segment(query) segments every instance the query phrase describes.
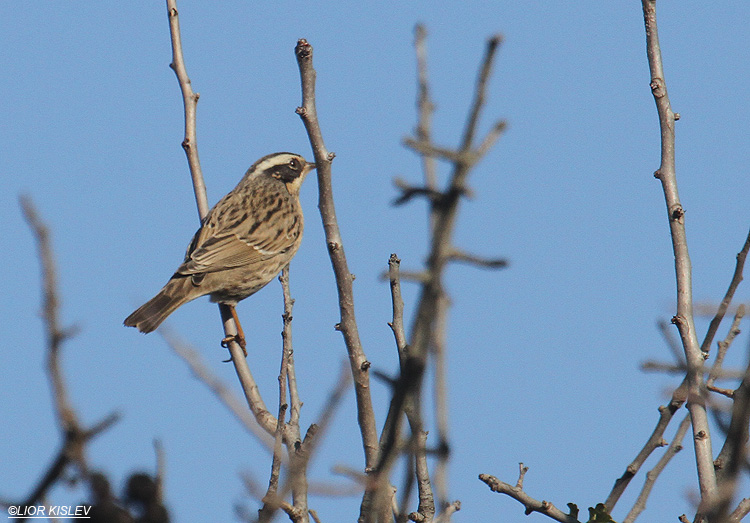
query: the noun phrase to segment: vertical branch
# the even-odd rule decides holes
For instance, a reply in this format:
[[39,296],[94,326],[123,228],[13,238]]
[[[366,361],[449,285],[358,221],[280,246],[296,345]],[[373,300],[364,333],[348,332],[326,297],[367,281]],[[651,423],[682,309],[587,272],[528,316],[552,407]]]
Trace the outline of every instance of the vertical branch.
[[354,384],[360,431],[364,450],[366,470],[371,471],[377,462],[378,440],[369,382],[369,371],[370,363],[367,359],[360,340],[355,316],[352,284],[353,278],[348,266],[336,216],[331,183],[331,163],[334,156],[325,146],[317,116],[315,100],[315,83],[316,73],[313,67],[313,48],[305,39],[300,39],[294,49],[300,72],[302,96],[302,105],[296,109],[307,131],[315,159],[319,191],[319,207],[329,253],[337,285],[341,320],[337,327],[342,332],[348,353]]
[[447,382],[446,345],[446,332],[449,298],[445,295],[437,302],[435,329],[432,345],[435,369],[434,374],[435,413],[438,442],[437,451],[437,461],[434,476],[434,483],[438,501],[438,505],[441,509],[449,505],[448,490],[448,463],[450,452]]
[[[430,97],[427,57],[427,48],[426,43],[427,31],[423,25],[418,24],[415,29],[415,50],[417,62],[418,80],[418,95],[417,100],[418,122],[415,131],[415,136],[420,143],[432,143],[432,116],[434,112],[435,106]],[[421,156],[426,189],[433,191],[437,191],[436,159],[426,154]],[[430,233],[434,232],[435,213],[437,209],[431,208],[430,213]]]
[[[448,504],[447,468],[449,452],[447,387],[445,361],[445,345],[448,303],[447,297],[443,296],[436,305],[434,330],[432,344],[435,365],[434,382],[435,410],[438,439],[438,460],[435,471],[434,481],[438,499],[438,506],[442,507]],[[426,144],[432,142],[432,117],[435,107],[430,97],[426,43],[427,31],[423,25],[418,24],[415,29],[415,50],[417,62],[418,82],[418,95],[417,100],[418,122],[415,132],[418,141]],[[421,154],[425,186],[428,191],[437,192],[436,160],[432,155]],[[439,210],[439,206],[432,204],[429,208],[430,235],[434,235]]]
[[167,4],[172,48],[172,61],[170,65],[177,77],[182,94],[185,118],[185,134],[182,146],[186,153],[192,179],[196,203],[201,221],[209,211],[205,186],[199,159],[197,145],[197,120],[196,115],[197,105],[200,95],[193,92],[192,85],[186,70],[182,49],[181,36],[176,0],[167,0]]
[[685,227],[685,214],[678,196],[675,166],[675,114],[671,108],[666,85],[658,36],[655,5],[655,0],[642,0],[647,42],[647,53],[651,79],[650,85],[658,111],[661,135],[661,163],[656,175],[661,182],[665,198],[675,259],[675,269],[677,288],[677,313],[673,319],[679,330],[687,362],[688,409],[691,415],[695,453],[701,497],[700,513],[710,510],[716,496],[716,477],[714,472],[710,433],[705,401],[705,388],[703,380],[703,357],[697,337],[693,318],[691,270]]
[[107,429],[119,419],[119,414],[112,413],[92,427],[87,429],[81,426],[76,413],[69,398],[60,363],[60,356],[63,343],[71,336],[72,330],[61,328],[59,317],[59,304],[57,286],[57,277],[49,230],[39,215],[29,197],[21,197],[20,202],[23,214],[36,240],[42,270],[43,306],[43,316],[47,347],[47,373],[52,386],[53,402],[56,412],[56,418],[60,429],[62,442],[59,451],[32,491],[21,506],[35,505],[44,499],[48,491],[60,480],[71,463],[75,465],[82,476],[87,477],[88,472],[85,454],[85,446],[88,441]]
[[[185,137],[182,145],[186,154],[191,175],[199,216],[202,223],[209,210],[207,200],[205,184],[203,178],[198,154],[196,132],[196,109],[199,95],[193,92],[190,80],[186,70],[183,56],[178,13],[176,0],[167,0],[167,4],[172,50],[172,62],[170,66],[175,72],[182,94],[184,107],[185,125]],[[226,338],[231,338],[227,345],[231,355],[231,359],[251,410],[256,414],[266,412],[256,384],[247,364],[243,350],[234,339],[238,332],[229,306],[219,303],[219,308]],[[274,432],[276,423],[273,419],[271,423],[261,423],[270,433]]]
[[[287,446],[290,459],[290,479],[294,506],[300,516],[298,521],[306,522],[308,513],[308,503],[307,499],[308,487],[306,474],[307,470],[307,457],[300,450],[302,440],[299,423],[300,411],[302,404],[299,397],[297,386],[292,343],[292,313],[294,301],[291,295],[289,279],[289,265],[282,270],[279,279],[282,286],[284,299],[283,328],[282,336],[283,340],[283,359],[285,363],[286,371],[284,378],[289,382],[290,418],[288,425],[289,434],[287,440]],[[282,376],[279,377],[281,383]]]
[[725,521],[729,512],[730,504],[733,500],[738,484],[738,477],[747,458],[750,423],[750,362],[746,368],[744,377],[738,388],[734,392],[732,414],[725,442],[716,460],[717,476],[719,491],[716,510],[715,521]]
[[23,196],[20,200],[23,213],[36,238],[40,261],[42,266],[43,296],[43,315],[47,344],[47,370],[52,387],[53,403],[56,409],[56,416],[60,423],[62,432],[67,433],[80,432],[80,426],[70,402],[60,367],[59,358],[62,345],[70,334],[60,326],[59,315],[59,302],[57,296],[57,275],[47,226],[39,216],[30,198]]

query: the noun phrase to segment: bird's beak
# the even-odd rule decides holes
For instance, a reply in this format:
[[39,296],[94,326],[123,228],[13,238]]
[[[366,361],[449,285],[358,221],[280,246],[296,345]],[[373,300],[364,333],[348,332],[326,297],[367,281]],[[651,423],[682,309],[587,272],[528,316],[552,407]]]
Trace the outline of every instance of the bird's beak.
[[316,167],[317,167],[315,163],[307,162],[305,166],[304,171],[305,174],[311,171],[316,169]]

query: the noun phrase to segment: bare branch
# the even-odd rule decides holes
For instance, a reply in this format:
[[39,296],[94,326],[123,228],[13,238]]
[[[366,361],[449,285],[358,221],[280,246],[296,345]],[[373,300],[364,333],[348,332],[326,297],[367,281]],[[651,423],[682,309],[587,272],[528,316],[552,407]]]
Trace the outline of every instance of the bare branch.
[[516,484],[516,488],[523,490],[523,483],[525,476],[529,469],[529,467],[525,466],[522,461],[519,464],[519,477]]
[[654,468],[647,473],[645,482],[640,494],[631,510],[623,521],[623,523],[632,523],[646,507],[646,502],[656,481],[663,470],[669,462],[682,448],[682,441],[690,425],[689,415],[685,415],[671,443],[666,451],[659,460]]
[[416,187],[411,185],[401,178],[395,178],[393,181],[395,186],[400,189],[402,194],[392,202],[392,205],[397,206],[407,203],[417,196],[424,196],[430,200],[434,205],[440,202],[444,196],[441,192],[431,187]]
[[434,523],[445,523],[449,522],[452,515],[456,512],[460,510],[461,506],[461,501],[456,500],[446,505],[443,511],[434,521]]
[[209,210],[205,186],[199,159],[197,145],[197,132],[196,117],[197,105],[200,95],[193,92],[191,82],[186,69],[182,49],[180,26],[176,0],[167,0],[167,5],[170,29],[172,52],[172,61],[170,65],[176,75],[182,94],[185,119],[185,133],[182,145],[187,157],[191,174],[196,202],[201,220],[205,217]]
[[657,326],[663,337],[674,358],[675,362],[679,363],[686,371],[684,352],[679,341],[675,336],[671,324],[663,320],[658,320]]
[[479,267],[494,269],[503,268],[507,267],[509,263],[507,259],[503,258],[483,258],[454,248],[448,255],[448,260],[466,263]]
[[490,131],[476,150],[476,159],[477,161],[483,157],[494,145],[499,138],[503,133],[507,127],[507,122],[504,120],[498,120],[493,126]]
[[743,498],[740,502],[737,508],[730,515],[727,521],[729,523],[739,523],[750,511],[750,498]]
[[719,342],[717,355],[711,368],[707,382],[707,387],[712,387],[722,369],[723,361],[729,348],[736,337],[740,333],[739,324],[745,313],[745,309],[744,304],[740,304],[734,317],[733,322],[725,339]]
[[401,261],[394,252],[390,257],[389,262],[389,275],[391,291],[393,316],[392,320],[389,324],[393,332],[400,357],[405,357],[407,343],[403,320],[404,304],[401,294],[400,277],[400,273],[399,269]]
[[[685,375],[687,368],[685,364],[675,364],[653,360],[646,360],[640,364],[640,369],[645,372],[660,372],[672,375]],[[717,369],[715,375],[717,380],[736,380],[741,379],[744,375],[744,370],[732,369]],[[704,374],[708,374],[713,371],[708,368],[704,368]]]
[[252,383],[248,389],[252,395],[252,399],[249,403],[253,416],[249,413],[238,398],[209,368],[203,361],[198,351],[191,347],[170,330],[162,327],[159,331],[170,348],[181,358],[185,361],[195,377],[210,389],[223,405],[230,410],[245,429],[258,439],[271,452],[273,448],[273,436],[276,426],[276,418],[267,409],[252,375],[248,374]]
[[750,362],[747,367],[745,376],[735,393],[731,419],[725,442],[714,463],[719,487],[719,498],[713,512],[716,521],[722,521],[726,518],[737,487],[738,477],[742,467],[746,463],[747,457],[750,426]]
[[318,121],[315,100],[315,83],[316,73],[313,67],[313,48],[305,39],[300,39],[294,49],[300,72],[302,92],[302,105],[296,109],[305,126],[314,154],[318,179],[319,195],[319,207],[329,253],[335,276],[337,286],[341,319],[339,323],[348,352],[357,403],[358,419],[365,456],[366,470],[372,470],[377,462],[378,448],[378,441],[369,383],[369,370],[370,364],[366,357],[360,339],[355,315],[351,271],[349,270],[337,221],[331,183],[331,163],[334,155],[327,150]]
[[[415,28],[415,38],[414,42],[417,65],[418,79],[418,95],[417,99],[418,121],[415,132],[418,141],[422,143],[432,143],[432,116],[436,105],[431,101],[429,83],[427,59],[427,45],[426,41],[427,31],[423,25],[419,24]],[[426,189],[437,190],[437,182],[436,163],[434,157],[424,154],[421,154],[425,185]],[[434,228],[434,217],[431,212],[430,227],[431,233]]]
[[[206,189],[201,170],[197,147],[196,120],[196,108],[199,95],[194,93],[186,69],[183,56],[177,6],[175,0],[167,0],[167,6],[173,57],[170,66],[175,72],[182,94],[184,107],[185,125],[185,138],[182,144],[186,154],[192,180],[200,220],[203,221],[209,210],[206,193]],[[219,309],[224,329],[228,349],[238,377],[251,410],[265,409],[264,405],[254,405],[260,395],[246,361],[244,350],[236,340],[238,329],[232,313],[231,307],[219,303]],[[270,423],[266,430],[272,434],[276,423]]]
[[710,385],[706,386],[709,391],[717,393],[723,395],[728,398],[733,400],[735,393],[735,391],[731,389],[721,388]]
[[659,42],[654,0],[642,0],[647,42],[647,53],[651,79],[650,85],[658,111],[661,134],[661,163],[657,172],[665,197],[675,260],[675,271],[677,286],[677,313],[673,319],[679,330],[688,367],[687,380],[689,400],[687,405],[691,416],[697,469],[703,509],[711,507],[717,494],[716,478],[713,466],[710,431],[707,415],[703,377],[703,356],[696,334],[692,308],[692,275],[685,228],[685,214],[678,195],[675,165],[675,115],[671,108],[666,85]]
[[[447,364],[447,319],[450,299],[444,294],[437,304],[435,322],[432,343],[432,350],[434,366],[433,386],[434,390],[434,406],[437,431],[437,460],[433,476],[433,481],[438,500],[438,507],[444,507],[449,504],[448,465],[450,454],[449,416],[448,395]],[[440,516],[447,521],[451,518],[447,510]]]
[[43,315],[47,344],[47,366],[48,376],[52,386],[53,403],[56,409],[56,415],[62,433],[81,431],[80,425],[70,402],[60,367],[59,360],[62,344],[68,337],[70,331],[61,327],[59,319],[59,301],[57,295],[57,277],[48,228],[39,216],[30,198],[22,195],[20,202],[24,216],[36,239],[42,269],[43,303]]
[[492,491],[507,495],[524,505],[525,509],[525,514],[528,515],[534,512],[538,512],[562,523],[580,523],[577,518],[563,512],[548,501],[538,501],[527,494],[520,487],[516,487],[501,481],[493,476],[485,474],[480,474],[479,479],[489,486]]
[[313,519],[315,523],[321,523],[321,521],[318,516],[316,511],[315,511],[312,509],[310,509],[309,512],[310,515]]
[[608,512],[611,513],[619,499],[633,478],[646,460],[654,450],[667,444],[663,437],[665,431],[674,414],[685,401],[679,399],[677,391],[682,391],[682,387],[678,387],[673,395],[672,401],[666,406],[660,406],[659,409],[660,416],[656,426],[646,443],[634,460],[627,467],[623,475],[617,479],[604,505]]
[[465,151],[459,152],[452,149],[435,145],[433,143],[414,139],[406,136],[402,141],[403,145],[413,150],[423,156],[431,158],[438,158],[453,163],[463,162],[471,164],[475,161],[474,155],[469,151],[468,155]]
[[728,289],[715,315],[710,324],[705,337],[701,346],[702,352],[708,352],[721,322],[728,309],[738,285],[743,279],[743,270],[747,255],[750,250],[750,231],[743,246],[743,247],[736,257],[736,264],[734,273]]
[[415,463],[415,469],[417,481],[417,486],[419,494],[419,503],[417,513],[426,521],[431,521],[435,513],[435,507],[426,455],[427,432],[424,431],[419,434],[415,435],[415,440],[416,447],[414,451]]
[[120,419],[118,412],[110,414],[87,430],[81,425],[69,398],[60,363],[60,356],[63,344],[71,335],[73,329],[64,329],[60,326],[57,281],[54,257],[48,228],[39,215],[31,199],[24,195],[19,201],[25,218],[35,237],[41,265],[41,274],[43,294],[43,317],[46,336],[47,372],[51,385],[57,420],[62,438],[60,450],[40,479],[37,485],[23,503],[23,506],[34,505],[44,499],[47,493],[62,477],[69,464],[74,464],[82,476],[87,477],[89,473],[85,453],[85,446],[89,440],[106,430]]

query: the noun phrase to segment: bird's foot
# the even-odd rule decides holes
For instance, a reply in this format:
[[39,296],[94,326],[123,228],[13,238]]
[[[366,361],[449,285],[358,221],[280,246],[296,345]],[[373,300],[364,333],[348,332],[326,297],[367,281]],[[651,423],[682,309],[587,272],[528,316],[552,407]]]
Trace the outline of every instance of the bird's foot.
[[[231,342],[235,342],[242,348],[244,356],[247,357],[246,342],[244,337],[240,333],[235,335],[229,335],[221,340],[221,346],[224,348],[228,348],[228,344]],[[230,359],[225,361],[232,361],[230,357]]]

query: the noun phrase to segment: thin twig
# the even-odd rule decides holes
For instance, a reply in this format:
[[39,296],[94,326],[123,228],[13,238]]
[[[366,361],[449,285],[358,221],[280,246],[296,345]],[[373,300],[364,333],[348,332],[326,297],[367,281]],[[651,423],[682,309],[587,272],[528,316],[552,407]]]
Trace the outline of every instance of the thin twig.
[[684,352],[679,341],[675,336],[670,323],[664,320],[658,320],[657,326],[676,362],[684,367],[686,371],[686,366],[684,363]]
[[[396,187],[401,190],[401,195],[391,203],[395,206],[403,205],[418,196],[424,196],[432,202],[435,203],[439,203],[443,197],[443,193],[438,190],[431,187],[416,187],[411,185],[401,178],[396,178],[392,181]],[[423,158],[427,158],[425,155]]]
[[748,451],[748,442],[750,435],[750,363],[747,364],[745,376],[734,394],[731,419],[725,442],[715,461],[716,473],[719,489],[719,498],[713,508],[715,515],[710,521],[724,521],[729,512],[730,506],[737,488],[738,478],[743,466],[746,462]]
[[523,484],[525,476],[529,469],[529,467],[525,466],[523,462],[519,462],[519,476],[516,485],[516,487],[522,490],[523,488]]
[[427,432],[423,431],[421,434],[417,434],[415,438],[417,447],[414,452],[415,466],[415,470],[417,481],[417,485],[419,496],[419,503],[417,512],[422,517],[424,521],[431,521],[435,513],[435,507],[434,498],[431,485],[426,453]]
[[352,275],[347,263],[336,215],[331,182],[331,165],[334,155],[327,150],[317,116],[315,97],[315,84],[316,74],[313,64],[313,48],[305,39],[299,39],[295,51],[300,73],[302,94],[302,105],[296,109],[304,124],[313,150],[317,170],[319,193],[319,207],[328,249],[336,280],[341,318],[339,325],[345,341],[352,373],[357,404],[358,420],[365,457],[366,470],[372,470],[377,461],[378,440],[369,382],[369,370],[370,364],[366,357],[360,339],[356,322],[353,296]]
[[442,513],[435,519],[433,523],[445,523],[449,522],[452,515],[461,509],[461,503],[459,500],[455,500],[455,501],[448,503],[445,507]]
[[740,332],[739,325],[745,313],[745,308],[744,304],[740,304],[734,316],[732,323],[725,339],[719,342],[717,354],[713,364],[710,370],[708,378],[706,382],[707,387],[712,387],[714,384],[722,368],[724,359],[729,348],[736,337]]
[[711,321],[705,337],[701,346],[702,352],[708,352],[721,322],[728,309],[738,285],[743,279],[743,269],[750,247],[750,231],[742,248],[736,257],[736,264],[734,273],[732,279],[723,299],[719,306],[715,316]]
[[401,358],[405,357],[406,353],[407,345],[403,319],[404,308],[404,304],[401,293],[400,276],[400,260],[396,254],[392,253],[389,259],[389,275],[392,303],[392,312],[393,310],[392,320],[389,325],[393,332],[398,352]]
[[686,433],[690,426],[690,420],[689,415],[686,415],[681,422],[675,435],[669,446],[652,470],[647,473],[644,485],[633,507],[622,523],[632,523],[641,513],[646,507],[646,502],[656,481],[663,470],[669,462],[682,448],[682,441]]
[[[687,369],[686,365],[675,364],[653,360],[646,360],[640,364],[640,369],[645,372],[659,372],[672,375],[685,375]],[[718,369],[715,374],[717,380],[736,380],[741,379],[744,375],[744,370],[732,369]],[[708,368],[704,368],[704,374],[709,374],[712,370]]]
[[226,385],[220,378],[213,373],[203,360],[199,352],[193,348],[169,329],[162,327],[159,331],[168,345],[188,366],[195,377],[212,391],[212,392],[224,406],[228,408],[245,429],[258,439],[269,451],[273,451],[273,434],[275,434],[276,418],[266,407],[260,395],[259,390],[253,379],[251,389],[253,393],[253,400],[250,404],[252,416],[242,402]]
[[485,474],[480,474],[479,479],[485,483],[494,492],[505,494],[523,504],[525,508],[525,514],[528,515],[534,512],[538,512],[562,523],[580,523],[577,518],[563,512],[548,501],[540,501],[533,498],[520,488],[501,481],[493,476]]
[[642,0],[647,42],[647,53],[651,79],[650,85],[658,111],[661,134],[661,163],[657,172],[665,197],[675,260],[675,272],[677,287],[677,313],[673,319],[679,330],[688,367],[687,382],[689,400],[687,406],[692,420],[693,438],[701,497],[701,510],[709,510],[717,494],[716,478],[713,466],[710,432],[706,407],[703,373],[703,354],[697,338],[692,309],[692,273],[685,228],[685,214],[678,195],[675,165],[675,115],[671,108],[666,85],[657,28],[655,0]]
[[80,432],[81,428],[76,415],[71,405],[60,366],[59,357],[63,342],[70,336],[71,330],[62,328],[59,319],[59,301],[57,295],[57,278],[50,238],[49,229],[39,216],[30,198],[22,195],[20,202],[24,216],[36,239],[42,270],[43,293],[42,306],[47,346],[47,368],[49,380],[52,385],[52,395],[60,428],[63,433],[74,432]]
[[300,515],[300,521],[304,522],[308,521],[308,500],[307,463],[308,459],[305,455],[306,449],[301,448],[302,441],[299,422],[302,403],[300,399],[297,387],[292,338],[292,316],[294,301],[291,294],[289,276],[289,269],[287,265],[282,271],[279,277],[283,292],[284,305],[282,338],[283,344],[282,370],[286,370],[279,375],[280,385],[280,400],[282,396],[281,382],[286,379],[288,383],[290,406],[290,418],[287,425],[290,435],[287,445],[290,467],[288,480],[291,488],[294,507]]
[[456,261],[473,265],[478,267],[495,269],[507,267],[509,262],[504,258],[483,258],[454,248],[448,255],[448,259],[451,261]]
[[685,402],[674,395],[682,389],[678,387],[673,395],[672,401],[666,406],[659,406],[659,419],[651,435],[635,459],[629,464],[621,477],[616,480],[614,485],[604,504],[608,512],[612,512],[616,504],[626,489],[632,479],[640,469],[643,464],[653,451],[657,448],[665,446],[666,442],[663,438],[664,433],[674,414],[681,406]]
[[[420,143],[432,143],[432,116],[436,107],[431,99],[429,81],[427,57],[427,31],[423,24],[417,24],[415,28],[415,38],[414,42],[417,66],[418,90],[417,104],[418,120],[415,135]],[[422,155],[423,172],[426,188],[435,190],[437,186],[437,177],[435,161],[433,157],[428,155]],[[434,224],[431,223],[431,231]]]

